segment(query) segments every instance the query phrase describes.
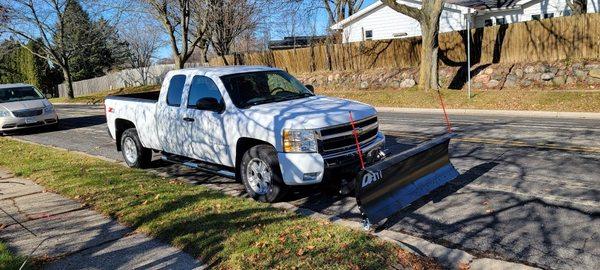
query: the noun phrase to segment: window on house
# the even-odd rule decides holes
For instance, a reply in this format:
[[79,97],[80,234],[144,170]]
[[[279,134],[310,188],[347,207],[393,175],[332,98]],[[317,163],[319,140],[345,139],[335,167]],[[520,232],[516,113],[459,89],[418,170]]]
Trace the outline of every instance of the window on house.
[[539,14],[535,15],[533,15],[531,16],[532,20],[540,20],[541,18]]
[[484,25],[487,26],[492,26],[493,24],[493,23],[492,19],[487,19],[484,21]]
[[368,40],[372,40],[373,36],[373,31],[371,30],[366,30],[365,33],[365,39]]
[[548,14],[544,14],[544,18],[546,19],[549,18],[553,18],[554,17],[554,13],[546,13]]
[[496,24],[499,25],[503,25],[507,24],[506,19],[504,18],[496,18]]

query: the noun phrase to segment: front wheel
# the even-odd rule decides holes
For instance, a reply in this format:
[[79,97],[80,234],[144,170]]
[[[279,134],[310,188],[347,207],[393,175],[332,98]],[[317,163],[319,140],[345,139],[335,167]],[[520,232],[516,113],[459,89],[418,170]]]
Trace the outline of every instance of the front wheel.
[[245,153],[242,159],[240,172],[242,181],[249,196],[258,201],[265,202],[275,202],[281,200],[287,192],[287,188],[283,182],[276,153],[272,146],[265,145],[259,145],[251,148]]
[[126,163],[129,167],[140,168],[147,168],[151,161],[152,153],[150,149],[143,147],[139,139],[137,132],[135,128],[130,128],[125,131],[122,135],[121,140],[121,148],[124,159]]

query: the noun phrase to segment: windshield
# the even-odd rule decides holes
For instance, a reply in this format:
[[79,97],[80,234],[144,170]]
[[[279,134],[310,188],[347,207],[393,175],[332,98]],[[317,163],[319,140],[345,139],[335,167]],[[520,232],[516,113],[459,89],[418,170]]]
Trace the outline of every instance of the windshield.
[[295,78],[287,73],[282,71],[265,71],[263,72],[255,72],[229,75],[221,77],[226,89],[234,104],[240,108],[247,108],[254,105],[269,103],[314,96],[314,94]]
[[14,102],[32,100],[43,99],[44,97],[38,90],[33,87],[29,86],[22,86],[24,87],[19,87],[0,89],[0,103]]

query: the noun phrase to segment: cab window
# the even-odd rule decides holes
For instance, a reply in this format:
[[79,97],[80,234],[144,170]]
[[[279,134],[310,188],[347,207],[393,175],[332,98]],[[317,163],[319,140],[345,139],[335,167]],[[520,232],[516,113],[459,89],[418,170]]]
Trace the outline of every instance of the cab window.
[[169,83],[169,86],[167,94],[167,104],[170,106],[178,107],[181,105],[182,95],[186,80],[186,76],[184,75],[176,75],[171,78],[171,79]]
[[198,101],[204,98],[212,98],[216,99],[219,103],[223,103],[223,99],[219,90],[218,86],[214,83],[212,79],[204,76],[195,76],[192,81],[189,92],[188,99],[187,107],[195,110]]

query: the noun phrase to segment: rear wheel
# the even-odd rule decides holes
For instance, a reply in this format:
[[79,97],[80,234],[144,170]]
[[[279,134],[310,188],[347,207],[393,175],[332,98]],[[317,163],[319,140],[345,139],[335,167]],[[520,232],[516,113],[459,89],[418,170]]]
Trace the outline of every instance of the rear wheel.
[[283,181],[275,149],[267,145],[259,145],[251,148],[244,154],[241,164],[240,175],[243,183],[249,196],[258,201],[265,202],[275,202],[281,200],[287,192],[287,188]]
[[121,137],[121,147],[123,156],[126,163],[129,167],[140,168],[146,168],[150,163],[152,155],[152,151],[150,149],[143,147],[139,139],[137,132],[135,128],[130,128],[123,133]]

